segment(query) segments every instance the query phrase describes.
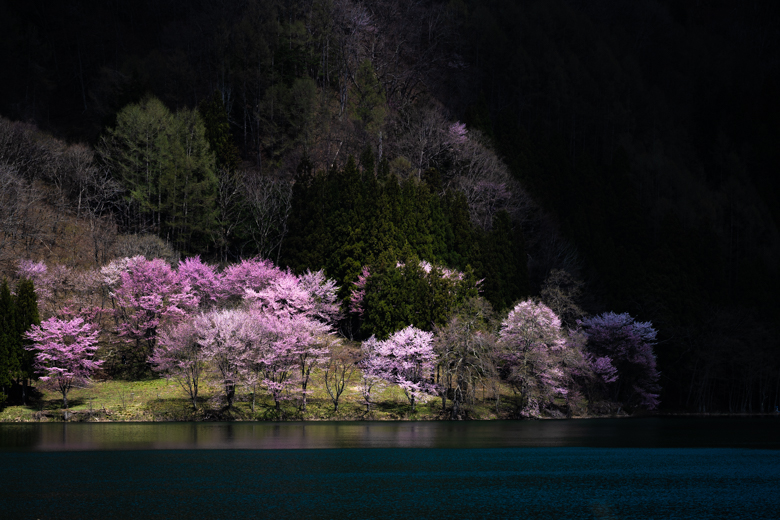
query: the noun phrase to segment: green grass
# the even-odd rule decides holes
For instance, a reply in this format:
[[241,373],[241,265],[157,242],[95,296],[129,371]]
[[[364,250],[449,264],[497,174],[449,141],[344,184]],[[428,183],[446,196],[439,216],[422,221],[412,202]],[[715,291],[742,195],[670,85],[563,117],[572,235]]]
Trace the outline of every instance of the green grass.
[[[188,396],[175,381],[162,378],[136,381],[113,380],[94,382],[90,387],[73,389],[68,395],[69,411],[75,415],[69,420],[88,421],[178,421],[211,420],[360,420],[430,420],[449,419],[449,414],[441,414],[441,399],[437,397],[418,404],[414,412],[400,387],[389,385],[374,395],[376,404],[368,414],[359,391],[357,377],[341,396],[338,413],[334,413],[333,404],[325,389],[320,374],[314,374],[309,386],[310,393],[305,413],[298,410],[298,400],[287,401],[282,405],[283,417],[278,416],[272,400],[263,393],[258,393],[255,410],[251,410],[251,396],[244,392],[239,392],[239,397],[230,410],[226,409],[224,401],[220,397],[220,388],[211,381],[202,382],[198,403],[198,409],[194,411]],[[37,388],[41,398],[31,400],[27,405],[7,406],[0,414],[0,422],[58,421],[63,419],[62,398],[60,393],[43,387],[39,384]],[[479,400],[463,407],[468,419],[502,419],[495,411],[494,403],[488,391],[485,401]],[[508,395],[502,395],[502,401],[507,402]]]

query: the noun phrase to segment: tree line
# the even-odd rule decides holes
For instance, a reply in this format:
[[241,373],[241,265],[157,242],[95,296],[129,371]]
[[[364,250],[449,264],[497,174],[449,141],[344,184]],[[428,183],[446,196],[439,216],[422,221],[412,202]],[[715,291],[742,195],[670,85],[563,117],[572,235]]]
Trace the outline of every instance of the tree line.
[[[523,417],[560,416],[608,410],[654,408],[658,405],[658,376],[653,348],[657,331],[648,323],[639,323],[626,314],[610,313],[578,321],[574,329],[566,327],[559,316],[542,302],[525,299],[500,319],[486,299],[474,295],[451,304],[442,323],[431,324],[426,331],[412,325],[392,327],[383,339],[373,334],[361,342],[351,342],[336,332],[346,313],[338,298],[339,286],[320,271],[296,275],[262,259],[246,260],[220,270],[192,256],[174,267],[163,260],[139,257],[117,259],[99,270],[80,274],[78,289],[62,291],[74,272],[29,261],[21,263],[19,273],[37,281],[43,307],[52,316],[27,327],[23,349],[34,361],[33,368],[42,383],[60,391],[65,408],[69,391],[75,386],[87,384],[95,372],[138,375],[155,371],[173,378],[187,394],[193,407],[198,408],[201,385],[207,380],[217,383],[225,410],[229,412],[237,398],[250,398],[253,413],[259,401],[279,419],[305,412],[315,370],[320,372],[336,412],[346,384],[358,384],[368,414],[376,404],[376,391],[384,385],[395,384],[407,395],[412,413],[418,403],[441,398],[441,414],[459,418],[474,400],[476,387],[491,386],[497,414]],[[502,404],[500,385],[511,387],[514,397]],[[452,277],[429,266],[421,265],[434,279]],[[366,298],[373,292],[371,285],[365,285]],[[426,303],[414,302],[420,312]],[[375,312],[365,307],[364,316]]]

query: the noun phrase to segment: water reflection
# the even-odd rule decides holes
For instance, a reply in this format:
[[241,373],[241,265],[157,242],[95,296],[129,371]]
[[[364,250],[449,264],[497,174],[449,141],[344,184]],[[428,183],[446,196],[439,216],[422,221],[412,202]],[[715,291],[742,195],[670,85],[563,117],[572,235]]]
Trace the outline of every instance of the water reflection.
[[738,447],[780,449],[780,418],[774,417],[748,418],[651,418],[538,421],[442,422],[321,422],[243,423],[37,423],[0,425],[0,449],[30,451],[69,451],[135,449],[261,449],[266,450],[297,449],[372,448],[494,448],[517,447]]

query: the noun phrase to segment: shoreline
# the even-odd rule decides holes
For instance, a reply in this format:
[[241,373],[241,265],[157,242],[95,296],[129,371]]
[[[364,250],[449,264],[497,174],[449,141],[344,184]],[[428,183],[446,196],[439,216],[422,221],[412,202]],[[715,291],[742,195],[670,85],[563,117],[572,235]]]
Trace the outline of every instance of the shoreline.
[[589,413],[576,413],[570,416],[554,412],[539,418],[518,418],[511,391],[501,387],[498,411],[496,407],[496,397],[488,392],[478,394],[474,402],[461,404],[460,416],[452,418],[450,408],[443,412],[440,396],[418,403],[414,413],[401,389],[395,386],[388,386],[374,396],[369,414],[357,387],[350,386],[341,397],[337,413],[329,396],[317,384],[308,396],[306,408],[302,410],[294,400],[285,401],[279,410],[266,395],[258,394],[253,406],[251,394],[236,400],[229,410],[219,395],[219,388],[208,383],[199,394],[197,410],[178,384],[163,378],[136,381],[114,380],[97,381],[89,387],[73,389],[68,396],[69,409],[63,409],[61,394],[42,387],[35,388],[27,405],[17,404],[7,406],[0,411],[0,424],[58,422],[129,423],[176,422],[385,422],[441,422],[514,420],[603,419],[650,417],[780,417],[778,412],[691,412],[680,410],[637,410],[629,414],[616,403],[606,402],[591,403]]
[[70,411],[66,414],[66,409],[51,411],[29,420],[0,420],[0,425],[12,424],[61,423],[127,424],[182,423],[326,423],[330,422],[347,423],[367,423],[450,422],[454,423],[463,422],[538,421],[568,421],[612,419],[683,418],[743,418],[774,417],[780,419],[780,412],[663,412],[603,415],[585,415],[569,417],[551,417],[531,418],[505,417],[452,419],[447,417],[415,416],[396,418],[370,416],[364,417],[323,417],[307,418],[293,417],[286,419],[271,418],[261,419],[248,417],[210,416],[201,418],[159,419],[144,417],[121,420],[107,418],[100,412],[91,412],[82,410]]

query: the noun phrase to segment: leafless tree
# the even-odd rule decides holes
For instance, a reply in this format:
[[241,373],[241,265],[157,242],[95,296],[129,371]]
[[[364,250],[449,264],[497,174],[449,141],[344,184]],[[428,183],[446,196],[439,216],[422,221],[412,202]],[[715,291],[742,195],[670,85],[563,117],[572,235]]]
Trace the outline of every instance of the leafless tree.
[[13,166],[0,164],[0,260],[8,267],[22,257],[30,257],[38,247],[51,248],[53,235],[62,216],[47,210],[43,203],[43,196],[41,190],[36,188],[33,183],[21,177]]
[[287,224],[291,208],[292,192],[292,183],[287,180],[273,177],[254,170],[245,171],[243,187],[247,205],[252,218],[250,233],[253,243],[263,257],[272,259],[277,262],[282,243],[288,231]]
[[585,312],[581,309],[580,304],[584,283],[563,269],[552,269],[545,281],[542,287],[541,296],[542,301],[559,316],[564,324],[573,330],[577,325],[577,320],[585,316]]
[[360,356],[359,350],[344,342],[339,342],[332,345],[330,349],[330,353],[324,365],[324,372],[323,376],[326,390],[332,401],[334,406],[334,413],[337,413],[341,396],[353,377],[357,372],[358,363]]
[[492,309],[487,301],[481,298],[476,298],[466,302],[444,327],[437,327],[434,346],[439,360],[437,371],[438,377],[437,386],[439,395],[442,400],[442,412],[446,411],[447,399],[453,401],[450,415],[452,419],[460,418],[463,404],[474,401],[477,385],[488,386],[499,380],[495,368],[497,364],[497,351],[496,338],[491,332]]
[[218,213],[217,221],[218,225],[214,232],[213,239],[219,250],[222,263],[228,261],[228,248],[236,228],[240,222],[240,214],[242,210],[242,199],[243,185],[241,179],[241,173],[237,171],[232,171],[225,168],[218,168],[217,175],[218,182],[216,202]]

